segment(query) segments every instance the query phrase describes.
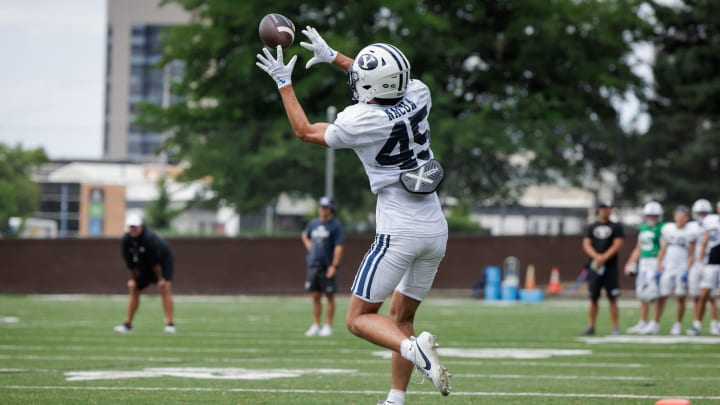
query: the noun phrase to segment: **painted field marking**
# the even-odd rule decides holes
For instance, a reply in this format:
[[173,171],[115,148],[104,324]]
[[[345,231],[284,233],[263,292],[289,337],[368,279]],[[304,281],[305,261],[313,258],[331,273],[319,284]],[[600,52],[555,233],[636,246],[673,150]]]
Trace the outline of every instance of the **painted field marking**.
[[647,335],[638,336],[626,335],[619,335],[617,336],[591,337],[578,337],[577,340],[590,344],[620,343],[655,344],[716,344],[720,343],[720,337],[712,336],[669,336]]
[[[320,390],[298,389],[276,389],[230,388],[188,387],[121,387],[99,386],[90,387],[84,386],[41,386],[9,385],[0,387],[0,389],[13,390],[61,390],[84,391],[146,391],[195,392],[226,392],[249,393],[291,394],[352,395],[384,395],[388,391],[370,390]],[[482,391],[470,392],[460,392],[450,394],[456,397],[534,397],[557,398],[588,398],[611,399],[659,399],[672,397],[672,394],[664,395],[607,394],[595,393],[557,393],[535,392],[486,392]],[[679,395],[689,400],[720,400],[720,396],[693,396]],[[413,395],[434,396],[439,394],[434,391],[413,392]]]
[[[482,359],[544,359],[559,356],[585,356],[592,355],[592,350],[544,349],[505,348],[466,349],[441,348],[437,349],[439,356],[448,357]],[[387,351],[376,351],[372,352],[373,355],[389,359],[393,352]]]
[[265,380],[281,378],[295,378],[310,374],[315,375],[321,374],[325,375],[346,374],[353,374],[358,370],[340,369],[261,369],[227,368],[184,367],[182,368],[147,368],[136,371],[120,371],[116,370],[96,371],[74,371],[66,372],[66,381],[88,381],[112,379],[165,377],[173,377],[199,379],[228,380]]

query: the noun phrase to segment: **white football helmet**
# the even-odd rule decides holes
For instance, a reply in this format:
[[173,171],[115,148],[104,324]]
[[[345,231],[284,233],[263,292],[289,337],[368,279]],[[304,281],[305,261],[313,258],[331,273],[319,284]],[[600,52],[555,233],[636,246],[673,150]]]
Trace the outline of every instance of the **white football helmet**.
[[367,103],[374,98],[384,99],[403,98],[410,80],[410,65],[406,57],[399,49],[392,45],[383,43],[377,43],[365,47],[359,52],[348,70],[348,84],[353,94],[353,99],[363,103]]
[[659,203],[655,201],[651,201],[647,203],[646,203],[643,208],[643,212],[642,210],[644,216],[655,216],[662,217],[663,215],[663,209],[660,203]]
[[651,303],[659,298],[659,289],[657,283],[653,281],[649,281],[643,285],[638,293],[638,298],[646,303]]
[[693,204],[691,209],[693,218],[697,218],[699,213],[703,213],[707,214],[713,211],[711,203],[706,199],[697,199]]

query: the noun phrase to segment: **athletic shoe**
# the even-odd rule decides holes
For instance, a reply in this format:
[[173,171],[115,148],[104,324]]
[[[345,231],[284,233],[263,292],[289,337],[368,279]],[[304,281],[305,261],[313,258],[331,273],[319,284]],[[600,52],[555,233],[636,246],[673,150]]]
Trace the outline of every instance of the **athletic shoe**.
[[677,323],[674,323],[672,329],[671,327],[670,335],[677,336],[681,334],[682,330],[682,326],[681,324],[676,322]]
[[436,341],[436,337],[427,332],[423,332],[414,340],[416,352],[415,365],[425,376],[431,380],[438,390],[444,396],[449,395],[451,390],[450,381],[451,377],[446,368],[441,365],[439,357],[436,350],[437,345]]
[[315,324],[314,324],[305,332],[305,336],[315,336],[319,334],[320,329],[319,325]]
[[379,401],[378,400],[377,405],[391,405],[396,404],[395,402],[384,400],[386,401]]
[[174,325],[166,325],[164,329],[164,333],[167,333],[172,334],[176,333],[176,329]]
[[115,327],[113,328],[114,332],[119,333],[127,333],[132,332],[132,327],[126,324],[122,324]]
[[710,334],[716,336],[720,335],[720,327],[711,327],[710,330]]
[[701,333],[700,329],[694,327],[692,328],[687,330],[686,333],[689,336],[699,336]]
[[647,323],[645,322],[638,322],[637,324],[629,328],[625,331],[629,334],[640,334],[642,330],[646,327]]
[[613,327],[611,333],[613,335],[621,335],[620,329],[617,327]]
[[330,325],[326,324],[322,326],[318,333],[319,336],[331,336],[332,334],[332,329]]
[[586,336],[590,335],[594,335],[595,334],[595,330],[594,327],[588,327],[588,328],[581,332],[580,334]]
[[653,321],[654,322],[649,322],[646,326],[640,333],[642,335],[654,335],[658,334],[660,329],[659,324]]

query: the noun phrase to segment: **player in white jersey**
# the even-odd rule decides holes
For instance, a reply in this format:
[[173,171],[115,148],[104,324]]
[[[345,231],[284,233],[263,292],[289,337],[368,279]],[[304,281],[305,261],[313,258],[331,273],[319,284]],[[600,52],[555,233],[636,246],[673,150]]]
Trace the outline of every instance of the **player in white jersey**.
[[682,330],[682,322],[685,311],[685,300],[687,293],[687,280],[688,272],[694,260],[694,253],[696,236],[687,225],[690,216],[689,209],[684,206],[679,206],[674,210],[672,223],[668,223],[663,226],[661,232],[661,246],[658,255],[657,269],[659,273],[659,299],[655,302],[653,319],[641,333],[648,334],[656,334],[659,330],[659,323],[668,297],[673,294],[677,297],[678,301],[676,320],[669,332],[673,335],[679,335]]
[[[431,106],[430,90],[419,80],[410,78],[410,65],[404,54],[394,46],[380,43],[366,46],[352,59],[332,49],[313,27],[307,27],[302,31],[310,40],[300,45],[314,53],[305,68],[320,62],[331,63],[348,73],[348,83],[357,103],[346,107],[333,123],[309,121],[293,90],[291,75],[297,56],[292,57],[285,65],[281,47],[277,47],[275,57],[267,47],[257,57],[257,65],[275,80],[290,123],[297,137],[304,141],[336,149],[353,149],[363,165],[373,193],[377,194],[375,240],[361,263],[353,283],[346,321],[348,330],[372,343],[393,350],[391,388],[387,398],[388,403],[403,404],[413,365],[426,375],[444,396],[450,393],[450,375],[440,363],[436,350],[435,336],[423,331],[416,338],[413,324],[417,308],[428,293],[445,252],[448,234],[446,221],[435,189],[442,180],[442,167],[434,160],[430,145],[428,117]],[[383,302],[391,295],[389,315],[378,314]]]
[[[710,334],[715,335],[720,335],[720,330],[718,323],[718,314],[715,296],[717,288],[720,284],[720,251],[715,253],[718,255],[712,263],[710,260],[710,255],[714,248],[720,244],[720,201],[717,208],[718,215],[704,215],[700,223],[701,235],[698,241],[698,254],[696,259],[701,263],[694,266],[699,268],[699,274],[698,279],[699,289],[699,293],[693,313],[693,327],[687,331],[687,335],[699,335],[701,331],[706,303],[710,303],[711,307],[711,313]],[[707,206],[702,208],[710,208],[709,202],[705,200]]]
[[697,299],[700,293],[700,278],[702,271],[702,265],[704,262],[704,258],[699,257],[701,244],[700,244],[703,234],[702,223],[704,218],[712,212],[712,207],[710,202],[706,199],[698,199],[692,205],[691,210],[692,220],[688,223],[688,227],[697,235],[695,254],[695,260],[693,266],[690,270],[688,276],[688,294],[697,306]]

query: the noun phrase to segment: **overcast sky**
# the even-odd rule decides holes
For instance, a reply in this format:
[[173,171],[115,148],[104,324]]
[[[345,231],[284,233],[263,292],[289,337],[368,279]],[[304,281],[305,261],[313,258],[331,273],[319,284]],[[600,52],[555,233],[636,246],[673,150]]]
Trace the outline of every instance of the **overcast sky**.
[[101,158],[104,87],[103,86],[105,52],[106,0],[0,0],[0,143],[14,145],[21,143],[24,148],[43,147],[51,158]]

